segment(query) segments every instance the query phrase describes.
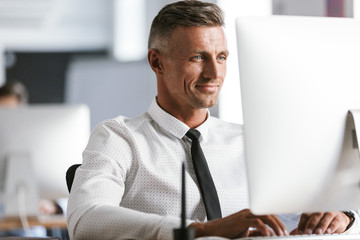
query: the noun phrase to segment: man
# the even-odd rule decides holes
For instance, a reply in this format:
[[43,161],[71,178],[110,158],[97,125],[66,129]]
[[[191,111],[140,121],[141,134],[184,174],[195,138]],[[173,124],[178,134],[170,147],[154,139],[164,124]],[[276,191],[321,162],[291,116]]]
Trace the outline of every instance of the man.
[[[229,54],[223,30],[223,18],[221,10],[215,5],[198,1],[182,1],[165,6],[155,18],[152,24],[149,40],[148,61],[157,78],[158,93],[148,112],[134,119],[130,119],[122,116],[103,122],[95,128],[83,155],[83,165],[77,170],[68,205],[68,225],[72,239],[172,239],[172,230],[179,227],[181,186],[180,179],[181,162],[186,162],[187,188],[187,225],[195,229],[196,236],[220,236],[228,238],[234,238],[257,234],[262,235],[288,235],[287,230],[277,215],[255,216],[249,211],[246,173],[242,146],[243,142],[241,125],[224,122],[218,119],[211,117],[207,109],[215,105],[226,74],[226,61]],[[221,208],[222,217],[214,220],[207,219],[206,209],[199,187],[198,179],[191,157],[191,146],[193,141],[187,135],[188,129],[196,129],[201,133],[200,142],[216,188]],[[304,214],[293,233],[340,233],[350,227],[354,219],[343,212]]]

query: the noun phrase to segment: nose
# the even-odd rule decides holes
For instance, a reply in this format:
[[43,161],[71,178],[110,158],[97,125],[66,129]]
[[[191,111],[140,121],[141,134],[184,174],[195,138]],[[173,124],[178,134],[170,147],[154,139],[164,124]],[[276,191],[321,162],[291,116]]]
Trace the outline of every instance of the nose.
[[206,61],[203,71],[203,77],[208,80],[221,78],[224,74],[226,67],[225,63],[220,63],[216,60],[218,59],[213,59]]

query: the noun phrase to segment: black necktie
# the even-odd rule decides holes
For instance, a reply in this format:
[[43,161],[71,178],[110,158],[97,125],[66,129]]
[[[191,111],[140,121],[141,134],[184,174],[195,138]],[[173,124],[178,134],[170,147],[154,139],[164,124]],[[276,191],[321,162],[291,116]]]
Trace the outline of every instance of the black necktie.
[[199,184],[200,190],[205,206],[208,221],[209,220],[217,219],[222,217],[221,212],[219,201],[216,189],[212,178],[204,155],[199,142],[200,132],[196,130],[190,129],[186,134],[192,141],[191,149],[191,153],[194,167],[197,178]]

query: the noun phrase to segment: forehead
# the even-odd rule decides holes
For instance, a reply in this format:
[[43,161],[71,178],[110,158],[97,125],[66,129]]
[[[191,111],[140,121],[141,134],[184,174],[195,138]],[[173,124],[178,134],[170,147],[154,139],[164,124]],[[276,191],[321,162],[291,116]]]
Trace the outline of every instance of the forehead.
[[227,51],[227,47],[225,35],[222,26],[202,27],[188,27],[180,26],[175,28],[171,35],[170,40],[171,45],[178,50],[182,49],[183,50],[192,50],[190,51],[199,50],[213,50],[215,49],[219,51]]

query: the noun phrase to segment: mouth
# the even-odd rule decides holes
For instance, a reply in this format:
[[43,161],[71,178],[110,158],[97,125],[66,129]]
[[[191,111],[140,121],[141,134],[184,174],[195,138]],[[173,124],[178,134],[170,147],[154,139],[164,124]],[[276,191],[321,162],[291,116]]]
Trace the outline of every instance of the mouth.
[[217,91],[220,85],[218,84],[205,83],[203,84],[199,84],[195,85],[195,88],[202,92],[209,92],[207,93],[215,92]]

